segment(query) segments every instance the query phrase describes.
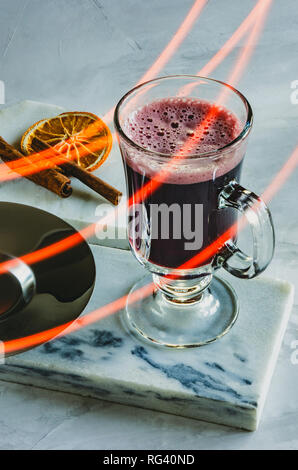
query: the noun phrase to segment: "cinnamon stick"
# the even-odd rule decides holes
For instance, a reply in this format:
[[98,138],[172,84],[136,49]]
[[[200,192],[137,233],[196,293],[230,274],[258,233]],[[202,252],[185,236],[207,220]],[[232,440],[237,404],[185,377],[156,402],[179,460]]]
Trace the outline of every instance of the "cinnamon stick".
[[[55,193],[64,198],[70,196],[72,192],[71,183],[70,179],[62,171],[66,170],[67,174],[74,176],[113,204],[118,206],[122,193],[96,176],[85,170],[72,161],[65,161],[61,166],[53,166],[53,168],[42,170],[38,169],[36,163],[30,159],[30,156],[25,156],[20,152],[8,143],[0,136],[0,157],[13,171],[17,172],[31,181]],[[23,167],[16,168],[13,162],[17,160],[21,158],[24,163]],[[25,167],[32,168],[32,174],[26,174],[22,171]],[[38,171],[34,172],[35,168]]]
[[72,161],[68,161],[63,163],[62,167],[66,169],[67,174],[69,174],[75,177],[85,184],[90,188],[102,196],[113,204],[118,205],[121,199],[122,193],[110,185],[81,167]]
[[[76,177],[78,179],[90,188],[109,201],[114,205],[118,205],[121,199],[122,193],[115,188],[81,167],[74,161],[66,158],[64,158],[57,168],[59,168],[68,175]],[[47,148],[51,148],[60,158],[64,156],[53,147],[37,138],[35,138],[35,150],[41,152]]]
[[23,175],[20,166],[20,171],[9,164],[18,159],[23,159],[23,161],[28,161],[28,168],[32,167],[33,172],[36,165],[31,161],[29,157],[24,157],[24,155],[8,143],[0,136],[0,156],[5,163],[14,171],[24,176],[31,181],[49,190],[63,198],[69,197],[72,192],[71,183],[70,179],[55,168],[45,169],[31,174]]

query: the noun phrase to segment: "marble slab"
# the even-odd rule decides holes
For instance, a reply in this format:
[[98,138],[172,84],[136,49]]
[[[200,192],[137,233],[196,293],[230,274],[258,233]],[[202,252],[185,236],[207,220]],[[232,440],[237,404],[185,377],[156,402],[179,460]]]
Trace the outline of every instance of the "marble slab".
[[[70,223],[79,230],[98,220],[110,211],[114,211],[115,216],[111,219],[106,231],[110,236],[99,239],[95,235],[87,240],[92,243],[122,248],[128,248],[126,236],[126,214],[124,207],[126,202],[125,191],[125,181],[123,168],[119,150],[115,141],[111,153],[102,166],[93,173],[123,192],[122,201],[115,212],[115,208],[99,195],[74,178],[72,178],[73,194],[68,198],[62,199],[44,188],[37,185],[28,180],[19,178],[0,184],[0,200],[27,204],[54,213]],[[23,132],[40,119],[53,117],[67,110],[55,105],[26,100],[10,106],[0,108],[0,135],[10,143],[18,148]],[[83,112],[89,109],[82,109]]]
[[[137,340],[123,329],[120,312],[69,335],[59,338],[25,353],[8,358],[0,368],[0,380],[32,385],[44,388],[63,391],[175,414],[250,430],[257,428],[290,312],[293,300],[293,287],[288,282],[266,278],[248,281],[235,278],[221,271],[220,276],[227,278],[238,294],[240,303],[239,318],[230,332],[217,342],[204,347],[190,350],[162,350]],[[134,282],[144,275],[144,270],[128,251],[105,247],[92,246],[97,268],[96,288],[84,313],[90,312],[126,294]]]

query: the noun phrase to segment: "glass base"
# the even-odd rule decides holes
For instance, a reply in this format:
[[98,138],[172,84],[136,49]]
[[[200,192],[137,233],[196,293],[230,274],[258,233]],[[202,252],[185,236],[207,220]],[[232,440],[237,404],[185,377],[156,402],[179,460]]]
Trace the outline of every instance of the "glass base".
[[159,346],[170,348],[185,348],[198,347],[213,342],[227,333],[234,323],[238,315],[238,302],[236,294],[232,287],[225,281],[213,276],[211,284],[203,291],[200,298],[192,303],[182,304],[171,301],[157,288],[149,296],[135,301],[136,297],[135,292],[146,285],[152,284],[152,275],[147,275],[134,285],[128,296],[127,303],[122,318],[127,328],[135,335]]

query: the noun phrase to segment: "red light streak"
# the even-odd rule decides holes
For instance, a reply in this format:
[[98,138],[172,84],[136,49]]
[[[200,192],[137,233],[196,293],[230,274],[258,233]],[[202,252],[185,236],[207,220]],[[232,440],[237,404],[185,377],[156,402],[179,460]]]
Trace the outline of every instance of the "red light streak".
[[[27,348],[38,345],[46,341],[71,333],[98,321],[112,314],[117,312],[125,307],[127,300],[128,294],[118,299],[85,315],[74,322],[70,322],[48,330],[22,338],[17,339],[4,342],[4,347],[6,354]],[[298,145],[289,158],[267,188],[263,193],[262,198],[268,203],[282,187],[298,165]],[[223,234],[214,242],[197,255],[180,267],[183,268],[190,268],[200,264],[215,254],[222,245],[234,235],[236,226],[234,225]],[[135,301],[151,294],[155,284],[150,283],[134,293],[134,297],[130,300]]]
[[[196,0],[178,29],[166,47],[157,59],[137,83],[136,86],[141,83],[148,80],[153,79],[172,57],[175,53],[190,31],[198,18],[207,2],[207,0]],[[28,165],[28,160],[24,159],[19,159],[14,162],[10,162],[9,169],[6,164],[0,164],[0,181],[9,180],[24,176],[58,165],[62,162],[57,156],[53,156],[50,149],[34,154],[30,155],[31,162],[39,166],[34,168],[33,165],[29,165],[29,168],[23,168],[22,171],[18,171],[19,174],[10,171],[14,169],[16,171],[21,167]],[[81,133],[86,138],[94,136],[94,125],[96,130],[96,123],[90,125],[89,128],[84,129]],[[103,120],[108,122],[112,120],[115,106],[104,115]],[[73,159],[75,159],[77,155],[73,154]],[[98,150],[99,148],[94,148],[94,150]]]
[[[229,83],[234,86],[239,79],[244,70],[247,65],[255,47],[255,43],[259,36],[263,27],[268,10],[272,0],[260,0],[260,1],[253,12],[253,16],[250,18],[255,18],[255,24],[250,34],[245,47],[242,50],[237,59],[232,74],[231,72]],[[193,144],[190,139],[180,147],[179,154],[172,157],[168,164],[164,166],[162,170],[151,180],[138,191],[128,203],[128,204],[140,202],[158,189],[158,188],[167,178],[170,169],[174,162],[180,159],[183,154],[190,152],[191,151]],[[218,111],[218,106],[214,105],[205,118],[199,125],[195,131],[193,140],[196,141],[200,138],[207,122],[215,117]],[[218,99],[218,105],[222,105],[226,95],[223,92]],[[190,87],[194,85],[186,85]]]
[[209,76],[212,71],[226,58],[249,29],[254,23],[259,13],[260,8],[263,8],[263,0],[259,0],[255,6],[249,14],[237,29],[221,48],[204,67],[200,69],[197,73],[197,75],[202,76]]
[[[197,0],[189,12],[187,16],[168,45],[148,71],[143,76],[139,81],[137,85],[147,80],[153,79],[175,52],[185,38],[187,34],[200,14],[206,2],[202,2]],[[197,74],[207,76],[218,66],[233,49],[247,31],[257,16],[259,10],[267,0],[259,0],[246,18],[229,39],[222,47]],[[0,181],[16,178],[30,174],[29,169],[23,170],[23,174],[17,174],[11,171],[13,168],[16,172],[19,167],[28,165],[28,161],[24,158],[10,163],[10,169],[8,169],[6,164],[0,164]],[[52,154],[50,149],[34,154],[30,155],[30,161],[37,163],[41,166],[35,171],[39,171],[59,164],[60,160]],[[96,122],[81,132],[87,138],[93,137],[94,129],[94,125],[96,130]],[[106,121],[110,121],[115,108],[112,108],[102,119]],[[183,88],[181,94],[185,93],[187,87],[194,87],[190,84]],[[189,17],[194,16],[193,20]],[[76,158],[75,154],[72,158]]]
[[[90,313],[83,317],[78,319],[74,322],[69,322],[59,326],[38,333],[14,340],[4,342],[4,349],[6,354],[19,350],[21,350],[35,346],[55,338],[56,339],[61,336],[72,333],[88,325],[96,322],[108,316],[117,312],[125,306],[127,299],[127,295],[126,295]],[[133,300],[135,301],[149,295],[153,289],[153,285],[146,285],[133,294]]]
[[[180,26],[166,47],[156,60],[144,75],[140,79],[135,86],[147,81],[151,80],[157,76],[158,74],[175,53],[190,31],[198,18],[207,2],[207,0],[196,0],[194,4],[191,8],[189,12]],[[115,106],[104,115],[103,120],[108,122],[112,121],[115,108]]]
[[[29,265],[45,259],[61,252],[81,242],[81,236],[88,237],[93,234],[96,224],[91,224],[91,225],[82,230],[79,233],[66,238],[49,246],[23,256],[20,259]],[[151,180],[129,199],[127,205],[129,206],[133,203],[137,203],[148,197],[151,194],[158,188],[167,177],[169,169],[175,160],[181,156],[175,155],[171,160],[158,174],[158,179]],[[7,261],[0,264],[0,272],[5,272],[5,271],[12,261]],[[243,62],[243,55],[245,51],[240,54],[235,66],[236,67],[240,60],[243,67],[247,65],[248,61]],[[267,7],[272,0],[263,0],[262,5],[266,4]],[[107,222],[107,217],[102,222],[102,226]],[[197,127],[202,128],[204,121]],[[262,20],[262,26],[263,24],[263,16],[261,16]],[[260,30],[258,27],[258,33]],[[47,150],[43,152],[49,151]]]
[[[79,319],[75,322],[68,323],[52,329],[33,335],[27,337],[9,341],[4,343],[6,352],[11,352],[28,347],[32,347],[50,339],[57,335],[67,334],[97,321],[115,312],[124,307],[128,296],[124,296],[92,312]],[[85,228],[79,233],[58,242],[50,246],[24,256],[21,259],[29,264],[55,255],[81,241],[81,235],[88,236],[88,232],[92,234],[95,224]],[[215,254],[222,245],[234,235],[236,227],[235,224],[214,242],[186,263],[180,267],[181,269],[190,268],[202,263]],[[264,199],[267,201],[281,188],[297,164],[298,154],[298,146],[290,158],[282,168],[264,193]],[[167,171],[163,171],[158,176],[160,180],[154,184],[144,186],[139,192],[134,195],[134,202],[147,197],[166,179]],[[239,77],[249,60],[243,60],[243,55],[241,54],[234,70],[235,81]],[[136,292],[132,302],[146,295],[150,295],[154,287],[152,283]],[[250,37],[250,41],[257,38],[260,32],[265,16],[262,15],[262,21],[258,22],[259,26],[255,25]],[[267,9],[271,0],[264,0],[262,4],[266,3],[266,8],[263,6],[263,14]],[[0,264],[0,273],[4,271],[3,266],[10,262]],[[249,45],[249,58],[252,52],[252,45]],[[102,224],[106,224],[106,219],[103,219]],[[129,199],[128,205],[133,202]]]
[[[231,73],[227,81],[228,84],[235,87],[249,62],[250,59],[256,46],[257,41],[264,26],[265,20],[272,0],[261,0],[255,8],[258,8],[253,12],[253,17],[255,21],[254,25],[245,45],[241,51],[238,57]],[[190,152],[195,144],[203,134],[204,128],[209,122],[215,118],[219,111],[219,107],[223,105],[227,97],[227,94],[230,88],[224,87],[216,101],[216,103],[210,110],[204,119],[195,130],[193,140],[189,139],[180,149],[180,153]],[[191,92],[190,88],[194,88],[195,84],[188,84],[182,91],[182,96],[186,91]]]
[[[0,181],[6,181],[23,177],[37,173],[43,170],[55,167],[56,165],[60,165],[64,163],[68,160],[76,160],[77,156],[76,148],[70,149],[66,159],[66,154],[54,147],[42,151],[4,164],[0,164]],[[106,147],[108,137],[104,136],[96,139],[83,145],[85,146],[80,148],[80,156],[86,155],[92,152],[98,151],[102,148]]]
[[234,86],[239,80],[245,69],[252,55],[264,25],[272,0],[263,0],[259,6],[255,23],[243,49],[240,54],[232,71],[226,82]]
[[[261,7],[263,9],[263,0],[259,0],[255,6],[241,24],[215,55],[209,60],[207,64],[200,69],[197,73],[197,76],[208,77],[213,70],[218,67],[223,60],[227,57],[250,28],[254,23],[258,15]],[[180,95],[181,96],[187,95],[196,85],[190,84],[182,88]]]
[[279,171],[272,181],[265,190],[262,195],[263,200],[267,203],[273,198],[276,192],[280,190],[287,180],[292,174],[295,170],[298,165],[298,145],[289,158]]
[[[154,78],[175,52],[185,38],[187,34],[200,14],[206,2],[202,2],[197,0],[193,6],[170,42],[155,62],[139,81],[137,85],[143,82]],[[256,19],[260,11],[266,7],[268,0],[259,0],[246,18],[222,47],[196,75],[208,76],[225,58],[233,49]],[[61,162],[57,156],[53,156],[50,149],[30,156],[30,160],[38,165],[38,167],[25,169],[17,174],[11,171],[14,168],[16,172],[19,167],[28,165],[28,160],[24,159],[20,159],[10,163],[11,170],[4,164],[0,164],[0,181],[9,180],[30,174],[30,169],[32,170],[31,174],[53,166],[57,165]],[[94,131],[94,125],[96,131],[96,123],[83,130],[82,132],[86,138],[91,137]],[[106,121],[110,121],[115,108],[112,108],[102,119]],[[182,95],[189,91],[194,85],[190,84],[183,87],[181,93]],[[229,83],[235,83],[236,77],[230,77]],[[73,155],[74,160],[77,155]],[[96,146],[92,148],[96,150]]]

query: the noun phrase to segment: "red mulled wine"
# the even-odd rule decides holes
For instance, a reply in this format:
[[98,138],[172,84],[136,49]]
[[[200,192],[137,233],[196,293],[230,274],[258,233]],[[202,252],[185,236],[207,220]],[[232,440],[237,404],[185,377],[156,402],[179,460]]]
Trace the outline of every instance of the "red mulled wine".
[[[212,153],[230,144],[240,133],[241,125],[237,117],[225,108],[201,100],[188,98],[168,98],[156,101],[144,106],[129,116],[124,125],[124,130],[131,140],[143,148],[143,152],[137,149],[122,148],[122,155],[126,162],[127,179],[129,198],[145,185],[158,182],[158,187],[144,200],[147,237],[147,249],[146,259],[153,264],[176,269],[210,244],[236,222],[236,215],[233,209],[218,209],[219,193],[228,182],[234,179],[239,181],[243,154],[239,154],[228,146],[219,159]],[[142,243],[140,235],[130,236],[130,241],[137,253]],[[165,216],[169,218],[166,236],[162,231]],[[146,150],[158,152],[158,158]],[[154,214],[152,208],[156,211],[161,205],[163,209]],[[166,176],[158,172],[166,168]],[[207,264],[211,260],[205,260],[203,264]],[[168,165],[171,160],[173,165]]]

